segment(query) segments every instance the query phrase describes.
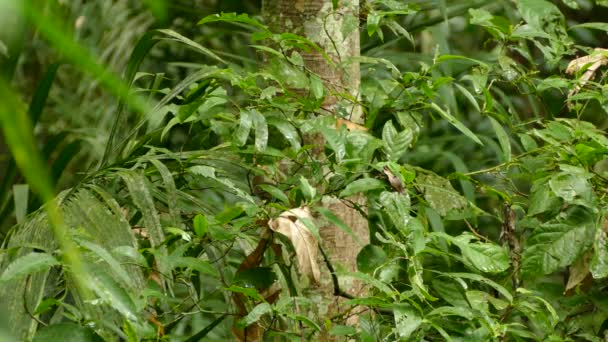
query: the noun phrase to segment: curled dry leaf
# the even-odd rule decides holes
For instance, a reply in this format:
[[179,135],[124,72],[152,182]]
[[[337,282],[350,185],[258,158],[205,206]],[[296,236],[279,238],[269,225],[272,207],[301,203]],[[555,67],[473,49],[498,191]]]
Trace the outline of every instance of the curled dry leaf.
[[572,60],[567,66],[566,73],[573,74],[584,68],[585,66],[589,66],[579,79],[580,83],[571,90],[568,95],[568,99],[569,99],[591,80],[600,66],[608,64],[608,49],[596,48],[592,54]]
[[348,120],[340,118],[336,118],[336,128],[339,129],[343,126],[347,126],[345,127],[350,131],[361,131],[365,132],[369,130],[364,126],[360,125]]
[[320,270],[317,262],[318,252],[318,243],[315,237],[302,221],[301,218],[313,220],[309,207],[300,207],[283,212],[275,219],[269,220],[268,225],[274,231],[283,234],[290,240],[294,247],[297,256],[300,272],[308,277],[315,283],[318,284],[320,280]]

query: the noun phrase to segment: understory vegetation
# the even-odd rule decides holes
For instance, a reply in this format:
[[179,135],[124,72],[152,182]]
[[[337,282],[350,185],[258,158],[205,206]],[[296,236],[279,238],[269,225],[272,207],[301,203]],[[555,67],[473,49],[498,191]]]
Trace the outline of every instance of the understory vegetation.
[[[608,337],[608,152],[607,121],[608,2],[604,0],[461,0],[361,0],[358,14],[346,14],[340,27],[323,27],[328,32],[361,33],[361,55],[337,60],[310,37],[270,30],[259,1],[216,0],[172,1],[0,0],[0,238],[0,340],[15,341],[252,341],[319,340],[404,341],[605,341]],[[314,52],[337,70],[360,64],[360,90],[335,89],[307,67],[304,55]],[[330,224],[357,242],[356,271],[331,260],[332,249],[324,248],[323,229]],[[343,203],[363,216],[369,224],[370,242],[363,240],[328,205],[331,201]],[[312,291],[324,277],[341,304],[325,311],[327,298]],[[294,1],[294,5],[324,2],[332,13],[349,1]],[[362,285],[364,290],[350,295],[344,281]],[[354,110],[362,111],[364,123],[351,122]]]

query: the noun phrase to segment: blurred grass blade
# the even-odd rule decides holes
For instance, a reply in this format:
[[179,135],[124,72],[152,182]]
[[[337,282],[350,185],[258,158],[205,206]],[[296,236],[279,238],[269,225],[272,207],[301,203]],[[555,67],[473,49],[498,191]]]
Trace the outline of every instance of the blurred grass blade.
[[77,285],[82,292],[83,297],[87,298],[89,293],[86,289],[86,275],[78,251],[72,241],[69,239],[67,229],[59,211],[49,173],[38,153],[33,135],[33,127],[24,107],[19,98],[4,82],[0,81],[0,98],[4,99],[0,103],[0,123],[9,147],[16,162],[31,188],[46,202],[45,208],[55,236],[65,256],[65,261],[71,270]]
[[22,223],[27,213],[28,203],[29,186],[26,184],[15,184],[13,187],[13,196],[14,204],[15,210],[14,208],[16,219],[18,224]]
[[64,63],[54,63],[49,66],[42,79],[38,85],[30,103],[29,110],[29,114],[33,125],[36,125],[42,113],[47,100],[58,69]]
[[[48,68],[39,84],[37,86],[30,103],[28,111],[33,127],[36,125],[42,113],[48,97],[50,90],[58,69],[63,64],[59,63],[53,63]],[[14,181],[16,174],[16,169],[15,160],[11,158],[7,164],[4,178],[0,183],[0,193],[5,194],[10,194],[9,188]],[[2,208],[2,214],[6,214],[6,209],[9,209],[10,197],[7,197],[5,203],[0,208]],[[1,215],[0,217],[5,217],[8,215]],[[0,226],[2,226],[2,221],[0,221]]]

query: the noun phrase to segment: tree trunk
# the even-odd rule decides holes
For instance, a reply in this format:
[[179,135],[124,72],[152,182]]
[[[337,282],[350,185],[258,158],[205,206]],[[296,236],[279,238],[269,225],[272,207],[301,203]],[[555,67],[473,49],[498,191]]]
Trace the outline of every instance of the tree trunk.
[[[334,11],[331,0],[265,0],[263,4],[263,13],[271,31],[277,33],[288,32],[303,36],[316,43],[330,56],[335,66],[327,62],[319,52],[300,52],[308,69],[320,77],[330,93],[348,93],[356,99],[359,94],[360,74],[358,62],[348,63],[348,68],[341,67],[342,62],[360,55],[358,20],[359,0],[341,0]],[[320,227],[321,244],[328,255],[334,269],[341,268],[351,271],[356,271],[356,257],[361,247],[369,242],[368,220],[359,212],[336,198],[327,196],[323,200],[323,205],[330,210],[351,228],[360,241],[358,243],[338,227],[326,224]],[[317,289],[312,289],[310,294],[318,301],[320,318],[329,318],[342,311],[338,304],[344,299],[334,295],[334,288],[330,272],[325,268],[322,272],[321,286]],[[339,279],[340,288],[352,296],[361,295],[361,284]],[[362,110],[353,104],[349,120],[357,124],[363,124]],[[334,111],[338,96],[328,96],[323,104],[323,108]],[[309,143],[323,147],[324,142],[321,136],[308,137]],[[355,196],[349,200],[362,208],[365,204],[365,197]],[[318,148],[316,158],[323,158],[322,154],[323,148]],[[325,265],[324,261],[320,260],[319,265]]]

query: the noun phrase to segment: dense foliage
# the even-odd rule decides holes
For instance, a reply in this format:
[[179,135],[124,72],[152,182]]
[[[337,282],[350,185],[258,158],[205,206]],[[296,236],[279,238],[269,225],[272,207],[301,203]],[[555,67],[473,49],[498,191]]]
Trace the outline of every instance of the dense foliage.
[[[320,48],[308,38],[267,29],[259,13],[259,4],[237,1],[44,1],[0,1],[0,20],[23,26],[26,35],[0,35],[2,69],[0,115],[6,151],[0,149],[0,225],[3,241],[0,257],[0,338],[19,340],[232,340],[252,325],[264,328],[263,340],[315,340],[327,335],[362,340],[445,341],[603,341],[607,330],[608,227],[605,196],[608,183],[605,70],[608,3],[599,0],[439,1],[369,0],[361,4],[361,15],[344,21],[343,31],[361,30],[361,98],[333,92],[304,67],[301,52]],[[350,227],[323,205],[329,198],[345,200],[368,218],[372,243],[358,246],[357,273],[330,264],[339,278],[355,278],[366,286],[365,296],[345,299],[340,312],[328,318],[316,314],[317,297],[310,295],[316,264],[301,253],[317,245],[320,225],[330,222],[351,235]],[[345,125],[355,104],[363,108],[366,126]],[[279,216],[290,209],[298,217],[291,228],[278,228]],[[327,96],[338,96],[336,117],[322,106]],[[324,137],[324,157],[320,158],[308,136]],[[367,196],[365,209],[348,200],[356,193]],[[290,238],[284,229],[301,230],[307,239]],[[346,324],[353,307],[357,307],[358,324]]]

